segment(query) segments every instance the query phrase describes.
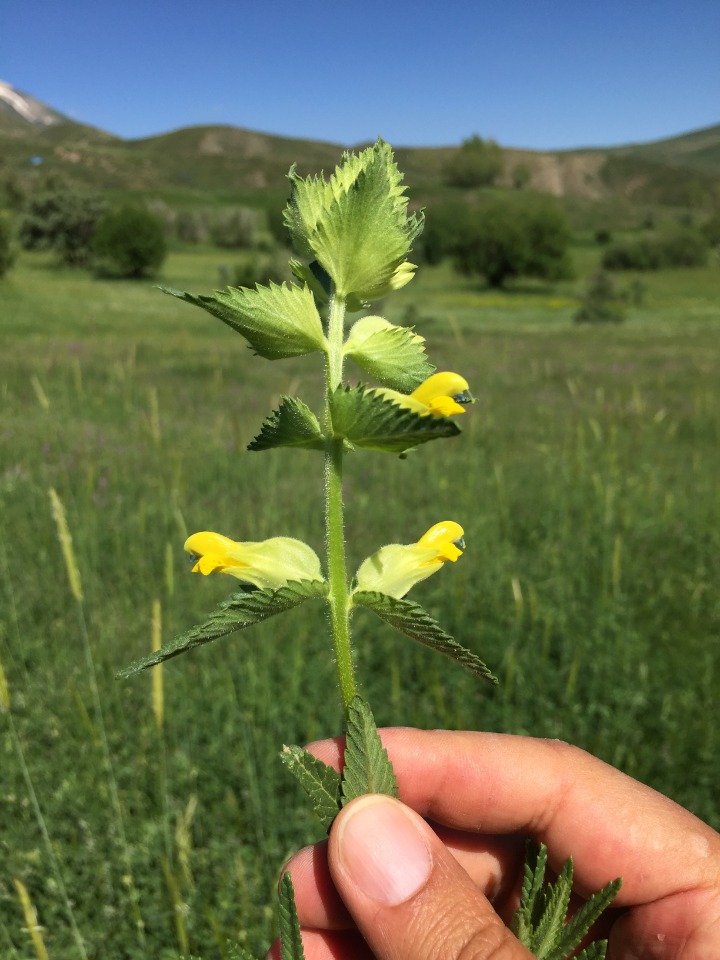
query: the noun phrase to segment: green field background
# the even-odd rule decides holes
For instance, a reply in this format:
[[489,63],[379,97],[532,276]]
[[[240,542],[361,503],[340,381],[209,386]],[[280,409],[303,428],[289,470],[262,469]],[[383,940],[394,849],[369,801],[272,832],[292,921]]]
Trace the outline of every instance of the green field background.
[[[272,363],[253,357],[241,338],[208,316],[141,283],[104,282],[55,266],[44,254],[25,254],[0,287],[0,577],[0,657],[7,679],[11,708],[0,717],[0,957],[21,960],[35,956],[14,880],[28,889],[52,960],[92,957],[172,959],[182,953],[225,958],[228,938],[261,953],[274,935],[274,889],[281,864],[300,845],[322,835],[276,756],[282,746],[340,732],[341,716],[324,612],[310,605],[174,660],[164,666],[164,723],[155,722],[150,674],[119,682],[114,673],[150,648],[153,605],[161,610],[164,641],[201,619],[233,589],[228,579],[192,577],[182,546],[186,534],[209,528],[241,540],[288,534],[323,549],[322,458],[313,452],[246,452],[245,447],[282,393],[300,396],[317,410],[323,384],[315,357]],[[361,611],[354,620],[358,674],[379,723],[498,730],[571,740],[652,785],[720,828],[718,730],[720,634],[720,268],[715,260],[705,269],[659,272],[644,278],[645,296],[622,326],[586,328],[572,324],[580,283],[516,285],[508,292],[489,292],[443,268],[428,268],[380,309],[391,321],[416,323],[435,365],[465,375],[478,401],[461,420],[462,437],[430,443],[407,458],[360,452],[347,458],[347,550],[354,566],[385,541],[412,542],[437,520],[455,519],[465,527],[467,550],[460,562],[415,589],[411,596],[499,676],[494,690]],[[219,285],[220,251],[173,251],[163,270],[162,283],[204,293]],[[71,595],[48,493],[54,487],[66,510],[84,591],[81,604]],[[573,253],[580,277],[593,268],[596,251],[580,247]]]

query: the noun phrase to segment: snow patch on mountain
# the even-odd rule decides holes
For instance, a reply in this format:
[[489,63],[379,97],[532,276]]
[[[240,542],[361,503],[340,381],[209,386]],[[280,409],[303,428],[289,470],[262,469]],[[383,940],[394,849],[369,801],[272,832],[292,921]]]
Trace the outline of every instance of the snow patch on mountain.
[[0,80],[0,106],[4,106],[29,123],[38,126],[50,126],[61,122],[62,118],[55,112],[34,98],[20,92],[7,83]]

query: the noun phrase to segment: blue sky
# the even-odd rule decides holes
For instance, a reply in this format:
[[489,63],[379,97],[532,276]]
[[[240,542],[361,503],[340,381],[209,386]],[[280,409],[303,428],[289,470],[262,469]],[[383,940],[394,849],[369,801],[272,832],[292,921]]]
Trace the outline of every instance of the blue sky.
[[132,139],[192,124],[225,123],[288,136],[326,140],[349,146],[382,136],[393,145],[454,145],[475,132],[509,146],[547,149],[646,141],[720,122],[720,3],[716,0],[574,0],[523,2],[519,0],[415,0],[362,0],[353,4],[339,0],[252,0],[209,0],[196,4],[151,0],[4,0],[0,28],[0,78],[77,119]]

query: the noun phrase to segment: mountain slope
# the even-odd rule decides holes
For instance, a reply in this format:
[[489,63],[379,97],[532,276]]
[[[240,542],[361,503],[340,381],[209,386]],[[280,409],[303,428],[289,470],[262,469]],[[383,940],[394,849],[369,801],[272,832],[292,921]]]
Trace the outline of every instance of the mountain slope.
[[[185,128],[148,138],[127,141],[72,120],[30,96],[0,82],[0,178],[9,176],[30,184],[49,178],[75,186],[101,190],[181,194],[247,195],[259,191],[287,191],[286,171],[295,162],[301,174],[332,170],[344,148],[331,143],[281,137],[228,126],[204,126]],[[522,180],[525,187],[554,195],[598,200],[615,197],[645,202],[699,206],[720,195],[720,125],[647,144],[633,144],[614,148],[540,152],[504,147],[504,167],[498,186],[512,187]],[[457,147],[395,147],[399,163],[419,202],[426,203],[452,190],[444,185],[443,167]]]

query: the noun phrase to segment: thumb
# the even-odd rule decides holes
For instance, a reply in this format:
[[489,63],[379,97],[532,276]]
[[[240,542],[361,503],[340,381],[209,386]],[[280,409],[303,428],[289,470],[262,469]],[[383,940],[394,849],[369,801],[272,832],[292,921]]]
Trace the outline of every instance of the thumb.
[[530,960],[531,955],[513,936],[469,877],[422,818],[400,802],[386,796],[368,795],[352,801],[337,817],[330,834],[329,863],[334,883],[364,937],[378,960],[457,960],[462,957],[474,960]]

